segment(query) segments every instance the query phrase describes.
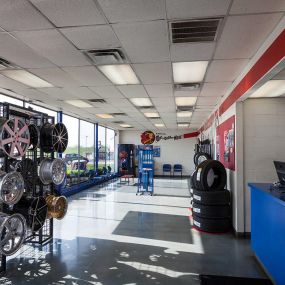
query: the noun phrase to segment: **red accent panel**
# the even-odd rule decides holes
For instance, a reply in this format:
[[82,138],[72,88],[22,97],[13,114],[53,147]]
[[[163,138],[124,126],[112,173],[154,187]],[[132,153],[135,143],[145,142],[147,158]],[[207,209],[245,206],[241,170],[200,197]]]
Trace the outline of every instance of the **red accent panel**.
[[193,133],[188,133],[183,135],[183,138],[191,138],[196,137],[201,133],[197,132],[191,132]]
[[[285,54],[285,29],[275,40],[254,65],[240,82],[234,89],[231,93],[220,106],[218,110],[219,111],[218,114],[221,115],[227,111],[232,104],[233,104],[242,96],[259,80],[271,69],[280,61],[284,58]],[[201,130],[206,130],[210,126],[214,119],[213,114],[201,128]]]

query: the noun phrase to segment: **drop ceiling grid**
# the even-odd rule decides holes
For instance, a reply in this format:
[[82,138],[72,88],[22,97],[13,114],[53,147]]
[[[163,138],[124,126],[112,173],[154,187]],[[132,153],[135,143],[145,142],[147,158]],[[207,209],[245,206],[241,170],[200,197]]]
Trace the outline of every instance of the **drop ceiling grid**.
[[[215,1],[203,0],[198,2],[194,0],[166,0],[166,11],[164,5],[164,1],[146,0],[145,10],[137,8],[141,0],[123,0],[122,5],[127,4],[129,9],[135,9],[128,19],[124,16],[125,11],[118,9],[112,11],[117,2],[113,0],[109,0],[111,7],[104,7],[105,1],[81,0],[70,0],[68,9],[62,14],[65,1],[55,0],[30,0],[34,7],[19,0],[18,4],[25,5],[22,29],[16,27],[19,23],[9,23],[13,18],[0,18],[0,26],[7,29],[20,38],[32,34],[41,36],[51,34],[60,43],[57,47],[69,50],[69,55],[60,61],[57,55],[42,49],[37,36],[35,44],[31,40],[17,41],[7,33],[0,34],[0,55],[24,68],[26,68],[60,88],[53,91],[41,90],[42,94],[48,94],[57,98],[72,98],[78,94],[78,98],[86,98],[90,95],[94,98],[109,98],[107,107],[116,105],[125,110],[136,109],[125,98],[136,96],[129,91],[127,96],[123,95],[122,88],[112,85],[105,77],[94,72],[77,72],[66,66],[77,57],[77,66],[90,64],[77,49],[92,47],[92,40],[98,38],[98,33],[94,34],[94,30],[109,30],[109,34],[104,39],[104,34],[99,36],[105,43],[101,47],[109,44],[114,47],[118,44],[132,60],[131,64],[143,84],[139,88],[142,92],[134,94],[146,94],[150,97],[159,113],[164,117],[164,110],[175,110],[174,97],[171,83],[173,83],[171,61],[210,60],[208,70],[197,103],[197,110],[193,115],[201,109],[210,112],[214,107],[213,102],[221,97],[225,92],[223,88],[210,89],[208,83],[230,84],[236,76],[244,67],[249,59],[267,35],[274,27],[280,17],[280,13],[269,14],[266,12],[275,12],[284,11],[284,5],[279,0],[269,7],[264,0],[255,7],[252,3],[248,4],[243,0],[234,0],[229,14],[229,0],[219,0]],[[252,44],[251,49],[243,53],[242,58],[233,58],[233,56],[220,60],[219,55],[220,51],[215,49],[216,43],[177,45],[170,44],[167,26],[167,20],[190,19],[193,15],[197,17],[226,16],[226,23],[221,35],[222,41],[218,41],[219,49],[227,49],[226,39],[233,31],[227,27],[235,17],[240,17],[241,21],[245,19],[250,23],[260,23],[266,20],[269,26],[263,25],[258,31],[258,43]],[[125,33],[129,28],[136,38],[137,29],[145,31],[139,47],[135,51],[132,42]],[[171,79],[169,83],[169,71],[162,67],[163,73],[155,74],[156,66],[170,66]],[[3,86],[11,86],[13,90],[20,90],[24,86],[11,82]],[[248,12],[242,10],[243,5],[249,5],[251,13],[256,13],[256,15],[249,14],[245,16],[235,14],[244,14]],[[75,32],[85,30],[90,41],[83,41],[82,35]],[[85,8],[89,7],[88,12],[97,17],[82,17]],[[148,4],[150,8],[155,1],[157,6],[151,13],[146,13]],[[148,39],[154,49],[154,53],[145,48]],[[115,87],[104,97],[104,88]],[[81,9],[77,14],[77,18],[72,17],[76,7]],[[66,110],[73,110],[73,106],[65,105]],[[70,86],[76,89],[72,92],[65,89]],[[138,57],[141,61],[136,59],[136,53],[143,51]],[[148,70],[153,70],[153,76],[148,75]],[[171,117],[176,121],[175,113],[173,112]],[[29,19],[24,19],[30,14],[34,15]],[[166,104],[163,98],[167,98],[169,104]],[[234,60],[237,68],[232,68]],[[173,98],[173,105],[169,102],[170,98]],[[83,22],[91,20],[96,22],[89,23]],[[53,67],[58,76],[52,73]],[[31,91],[35,97],[37,91]],[[9,1],[5,0],[5,4],[9,5]],[[57,7],[57,11],[53,11],[54,7]],[[30,8],[34,12],[27,12]],[[22,93],[29,94],[29,90]],[[3,10],[0,6],[0,15]],[[30,27],[35,21],[35,26]],[[192,9],[186,9],[189,5]],[[97,81],[93,83],[96,76]]]

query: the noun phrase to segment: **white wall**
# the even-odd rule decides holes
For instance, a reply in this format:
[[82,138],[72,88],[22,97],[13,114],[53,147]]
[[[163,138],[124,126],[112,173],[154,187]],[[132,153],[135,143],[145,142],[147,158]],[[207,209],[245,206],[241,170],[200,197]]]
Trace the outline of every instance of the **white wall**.
[[250,182],[272,182],[278,180],[273,163],[274,160],[285,161],[285,98],[266,98],[262,99],[248,99],[243,102],[244,124],[244,184],[245,206],[245,228],[246,232],[250,232],[250,197],[247,184]]
[[[183,168],[183,175],[190,175],[194,171],[195,167],[193,161],[195,143],[197,142],[196,138],[190,138],[173,141],[175,140],[169,140],[163,141],[162,139],[159,143],[154,143],[154,146],[161,146],[161,158],[155,158],[155,175],[162,175],[162,165],[168,163],[172,165],[177,164],[182,164]],[[119,143],[124,144],[130,144],[141,145],[140,139],[141,131],[131,131],[120,131]],[[167,135],[178,135],[187,133],[187,130],[185,131],[177,131],[172,132],[166,131]]]

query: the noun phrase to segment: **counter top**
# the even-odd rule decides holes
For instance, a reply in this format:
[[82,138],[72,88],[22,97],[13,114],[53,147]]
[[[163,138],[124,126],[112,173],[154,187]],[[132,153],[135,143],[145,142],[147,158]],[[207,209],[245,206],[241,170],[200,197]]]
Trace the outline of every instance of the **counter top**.
[[271,196],[272,196],[276,199],[281,203],[285,205],[285,188],[282,193],[278,188],[274,188],[272,183],[248,183],[248,185],[250,188],[250,189],[252,188],[256,190],[262,191],[266,193]]

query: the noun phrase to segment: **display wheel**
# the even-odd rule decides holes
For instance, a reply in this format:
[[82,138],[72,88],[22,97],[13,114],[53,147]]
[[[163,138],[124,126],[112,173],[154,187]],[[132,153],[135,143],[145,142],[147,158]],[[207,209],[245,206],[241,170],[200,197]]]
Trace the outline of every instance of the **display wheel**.
[[33,231],[31,232],[36,232],[40,230],[44,225],[47,215],[48,207],[47,209],[47,204],[44,198],[42,197],[33,197],[29,198],[27,197],[23,197],[14,207],[14,211],[23,215],[26,219],[28,227]]
[[39,131],[38,127],[34,124],[30,124],[28,127],[30,135],[30,141],[29,148],[27,149],[34,151],[32,150],[36,150],[39,145],[40,132]]
[[26,158],[16,163],[15,168],[16,171],[20,172],[24,180],[25,190],[30,193],[33,193],[34,187],[34,186],[37,182],[38,178],[37,171],[37,164],[33,162],[34,161],[28,158]]
[[68,133],[66,128],[64,124],[60,123],[55,124],[45,123],[42,127],[40,133],[40,142],[41,148],[44,152],[49,153],[50,153],[54,151],[60,153],[64,152],[66,150],[68,143]]
[[62,219],[66,214],[68,207],[67,199],[63,196],[61,196],[57,197],[53,195],[49,195],[46,197],[46,201],[48,208],[48,218],[51,218]]
[[61,159],[56,158],[56,159],[45,158],[40,164],[39,169],[39,177],[42,183],[46,185],[52,183],[56,184],[54,185],[59,185],[63,183],[65,179],[66,175],[66,166],[65,162]]
[[10,172],[8,173],[1,171],[0,174],[0,201],[6,204],[11,205],[16,204],[21,198],[23,194],[24,190],[24,180],[21,174],[15,171]]
[[23,243],[25,239],[26,233],[26,222],[24,217],[20,214],[14,214],[9,216],[9,215],[2,213],[0,213],[0,252],[5,255],[10,256],[8,255],[12,255],[18,251]]
[[28,126],[22,119],[16,117],[10,120],[0,119],[0,139],[1,147],[5,154],[10,157],[15,158],[24,156],[30,144],[30,135],[29,131]]

